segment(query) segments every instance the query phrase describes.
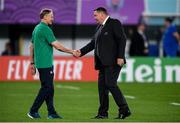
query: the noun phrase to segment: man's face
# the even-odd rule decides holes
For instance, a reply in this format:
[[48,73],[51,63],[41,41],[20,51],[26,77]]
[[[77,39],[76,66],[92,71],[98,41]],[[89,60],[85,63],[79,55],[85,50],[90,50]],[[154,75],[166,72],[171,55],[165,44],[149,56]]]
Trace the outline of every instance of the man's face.
[[103,22],[103,13],[101,12],[94,11],[94,19],[95,19],[97,24],[102,24]]
[[164,23],[165,27],[168,27],[170,23],[169,22],[165,20]]
[[53,12],[50,13],[44,16],[45,21],[49,24],[47,25],[52,25],[52,24],[54,20]]
[[146,28],[144,24],[140,24],[142,25],[140,27],[143,32],[144,32]]

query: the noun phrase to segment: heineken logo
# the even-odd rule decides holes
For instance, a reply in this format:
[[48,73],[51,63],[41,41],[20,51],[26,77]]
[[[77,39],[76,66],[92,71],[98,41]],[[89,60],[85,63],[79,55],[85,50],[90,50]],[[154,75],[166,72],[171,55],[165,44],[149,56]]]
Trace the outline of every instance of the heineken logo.
[[158,58],[133,58],[127,60],[127,64],[126,66],[122,68],[121,73],[119,77],[118,81],[123,82],[137,82],[141,83],[145,82],[149,83],[153,82],[156,83],[163,82],[170,83],[177,82],[175,83],[180,83],[180,59],[174,58],[175,59],[167,58],[162,59]]

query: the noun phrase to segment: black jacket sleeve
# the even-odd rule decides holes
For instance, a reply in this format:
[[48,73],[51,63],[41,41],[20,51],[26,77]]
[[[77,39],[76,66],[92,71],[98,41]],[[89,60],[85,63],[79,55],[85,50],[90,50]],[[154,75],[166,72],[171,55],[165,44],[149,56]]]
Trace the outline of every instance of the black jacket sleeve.
[[81,53],[81,57],[82,56],[93,50],[95,47],[95,38],[93,37],[91,41],[91,43],[90,41],[87,45],[80,49]]
[[118,47],[118,58],[125,58],[125,52],[126,40],[126,36],[124,32],[123,28],[120,21],[118,20],[114,20],[113,26],[114,36],[114,37],[117,43]]

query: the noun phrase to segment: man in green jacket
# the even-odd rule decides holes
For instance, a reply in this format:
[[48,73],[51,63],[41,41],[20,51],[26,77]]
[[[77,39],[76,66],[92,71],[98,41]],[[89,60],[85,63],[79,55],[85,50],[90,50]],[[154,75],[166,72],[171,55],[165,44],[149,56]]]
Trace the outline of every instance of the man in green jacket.
[[53,66],[53,47],[58,50],[62,52],[65,52],[73,55],[73,54],[77,53],[73,50],[69,49],[66,48],[57,41],[52,30],[48,25],[52,25],[53,21],[53,11],[50,9],[42,9],[40,13],[40,17],[41,21],[34,29],[33,33],[32,34],[32,41],[30,44],[30,50],[31,70],[31,74],[35,76],[36,71],[36,67],[38,69],[40,81],[41,81],[41,87],[37,96],[28,114],[27,114],[30,118],[34,119],[35,118],[40,118],[40,116],[38,112],[39,109],[45,100],[47,106],[48,112],[48,118],[50,119],[59,118],[63,118],[59,115],[58,115],[54,107],[53,101],[54,93],[54,88],[53,81],[54,77]]

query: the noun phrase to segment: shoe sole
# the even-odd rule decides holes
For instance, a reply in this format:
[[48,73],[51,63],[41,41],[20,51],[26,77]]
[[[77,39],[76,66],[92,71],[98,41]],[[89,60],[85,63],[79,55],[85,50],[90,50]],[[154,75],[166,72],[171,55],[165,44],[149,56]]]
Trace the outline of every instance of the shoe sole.
[[122,120],[130,116],[131,114],[130,112],[129,114],[122,118],[116,117],[118,118],[113,118],[116,119],[122,119]]
[[124,119],[130,116],[132,114],[130,113],[124,117]]
[[35,119],[28,113],[27,112],[27,116],[32,119]]

